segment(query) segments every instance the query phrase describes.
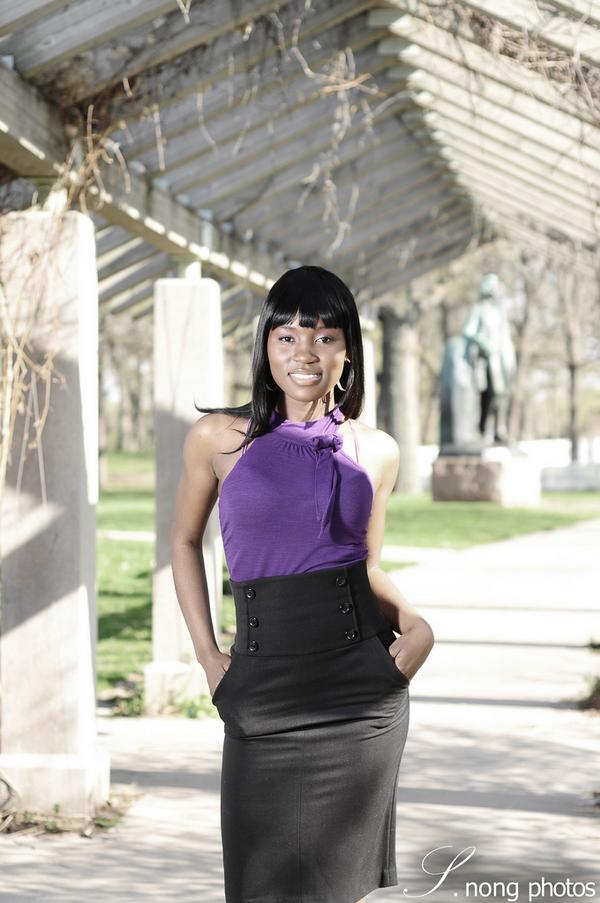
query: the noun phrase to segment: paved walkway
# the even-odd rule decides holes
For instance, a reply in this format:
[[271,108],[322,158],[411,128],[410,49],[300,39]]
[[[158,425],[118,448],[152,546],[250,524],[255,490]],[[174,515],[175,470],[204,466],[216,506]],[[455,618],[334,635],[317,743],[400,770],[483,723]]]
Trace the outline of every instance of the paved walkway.
[[[431,873],[439,873],[463,848],[476,847],[471,858],[428,897],[434,903],[453,903],[457,900],[600,900],[600,808],[594,808],[594,794],[600,794],[600,715],[576,710],[574,700],[587,691],[587,678],[599,674],[599,655],[586,648],[590,640],[600,641],[600,521],[591,521],[561,530],[537,534],[452,553],[397,572],[394,580],[432,625],[438,642],[411,685],[411,724],[401,770],[398,801],[397,856],[402,885],[370,893],[369,903],[422,895],[440,879],[426,876],[420,865],[427,853],[443,846],[424,863]],[[111,749],[113,785],[137,786],[142,794],[119,827],[87,839],[75,836],[0,837],[0,901],[52,903],[143,903],[223,903],[219,813],[219,790],[222,723],[215,719],[121,719],[104,716],[98,719],[102,741]],[[556,883],[595,881],[594,897],[576,886],[570,894]],[[545,893],[529,896],[529,881],[546,879]],[[467,897],[464,882],[473,880],[479,884]],[[494,894],[484,881],[497,882]]]

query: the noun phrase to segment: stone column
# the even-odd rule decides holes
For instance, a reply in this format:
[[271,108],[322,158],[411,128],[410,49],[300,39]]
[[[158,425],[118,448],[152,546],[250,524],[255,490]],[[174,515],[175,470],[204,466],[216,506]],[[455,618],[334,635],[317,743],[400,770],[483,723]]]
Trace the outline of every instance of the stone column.
[[[185,437],[191,425],[204,415],[193,406],[222,407],[224,381],[220,287],[214,279],[200,277],[197,265],[183,270],[183,277],[161,279],[156,282],[154,300],[154,343],[156,484],[156,524],[155,571],[153,581],[153,661],[145,669],[145,709],[148,714],[156,714],[183,699],[188,699],[209,691],[205,672],[196,660],[192,642],[177,600],[170,561],[170,533],[176,492],[181,472],[182,452]],[[217,636],[222,602],[222,553],[217,504],[214,505],[205,531],[202,550],[206,573],[212,617]]]
[[109,794],[109,756],[97,743],[95,703],[96,591],[95,509],[98,497],[98,302],[93,221],[76,211],[60,217],[42,210],[7,214],[0,219],[0,281],[7,311],[18,339],[27,334],[27,352],[38,364],[51,357],[58,372],[50,386],[48,415],[37,448],[28,448],[22,470],[20,464],[22,448],[35,438],[35,420],[44,411],[49,389],[40,377],[17,417],[5,492],[0,505],[2,572],[0,623],[0,684],[2,699],[0,734],[0,770],[19,793],[15,803],[19,808],[49,813],[56,804],[65,815],[89,815]]
[[383,368],[381,399],[383,428],[397,439],[401,452],[400,467],[395,491],[405,493],[419,493],[421,489],[417,463],[417,450],[420,438],[419,407],[419,345],[417,328],[411,317],[398,314],[394,309],[386,306],[381,308],[379,314],[383,329]]
[[363,340],[364,373],[365,389],[365,400],[364,407],[359,419],[370,427],[377,427],[377,387],[375,357],[375,345],[373,337],[374,323],[372,319],[361,318],[361,329]]

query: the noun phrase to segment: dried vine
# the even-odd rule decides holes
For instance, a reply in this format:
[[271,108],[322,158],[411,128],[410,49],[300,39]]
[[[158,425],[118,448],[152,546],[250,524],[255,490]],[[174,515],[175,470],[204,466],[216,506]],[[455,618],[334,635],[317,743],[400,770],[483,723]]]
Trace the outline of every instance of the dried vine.
[[[47,502],[42,443],[42,433],[49,413],[52,384],[57,383],[65,384],[65,376],[57,367],[54,359],[60,350],[47,340],[58,332],[56,320],[46,325],[44,343],[38,343],[35,337],[42,323],[47,324],[47,313],[45,309],[44,279],[22,279],[29,289],[15,304],[15,299],[7,297],[5,285],[0,281],[0,495],[0,501],[5,492],[8,469],[13,463],[13,454],[16,437],[20,437],[14,490],[20,491],[25,462],[30,450],[37,450],[42,501]],[[38,256],[29,260],[20,258],[19,267],[30,265],[32,271],[45,263]],[[61,228],[57,217],[50,231],[54,234]],[[22,432],[16,429],[18,417],[22,418]]]
[[[562,98],[571,104],[574,114],[588,116],[593,123],[600,123],[600,71],[580,59],[578,55],[553,47],[543,40],[539,32],[506,25],[490,15],[471,9],[458,0],[419,0],[414,5],[414,12],[425,20],[458,36],[474,42],[499,60],[504,58],[518,63],[528,70],[536,73],[558,90]],[[557,14],[556,6],[537,0],[535,9],[550,22]]]

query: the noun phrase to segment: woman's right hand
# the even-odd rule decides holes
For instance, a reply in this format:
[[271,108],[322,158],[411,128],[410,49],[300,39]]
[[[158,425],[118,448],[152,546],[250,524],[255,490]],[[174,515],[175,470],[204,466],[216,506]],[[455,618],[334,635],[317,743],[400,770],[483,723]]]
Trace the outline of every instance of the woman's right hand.
[[231,665],[232,660],[231,655],[220,652],[214,654],[204,666],[204,668],[209,686],[209,692],[212,697],[216,691],[218,685],[226,672]]

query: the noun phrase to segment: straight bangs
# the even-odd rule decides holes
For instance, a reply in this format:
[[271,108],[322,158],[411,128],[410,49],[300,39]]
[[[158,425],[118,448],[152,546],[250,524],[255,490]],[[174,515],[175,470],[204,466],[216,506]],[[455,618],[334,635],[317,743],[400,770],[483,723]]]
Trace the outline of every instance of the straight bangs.
[[271,315],[265,325],[267,331],[290,324],[298,313],[300,327],[315,328],[320,318],[328,328],[340,327],[348,334],[350,326],[348,288],[333,274],[323,270],[324,278],[319,274],[320,267],[301,267],[287,272],[273,285],[269,294],[271,305]]

